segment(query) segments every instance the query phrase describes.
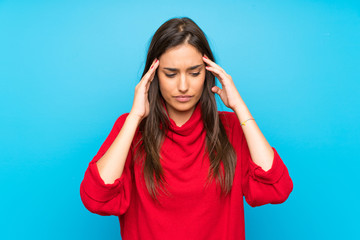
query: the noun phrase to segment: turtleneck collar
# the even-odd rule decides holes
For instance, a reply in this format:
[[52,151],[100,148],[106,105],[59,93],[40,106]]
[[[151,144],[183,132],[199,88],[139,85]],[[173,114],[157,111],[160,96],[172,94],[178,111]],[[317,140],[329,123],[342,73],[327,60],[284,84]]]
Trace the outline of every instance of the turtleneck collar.
[[177,126],[174,120],[170,118],[169,114],[168,112],[164,101],[162,101],[163,103],[163,107],[164,107],[168,117],[170,121],[169,127],[169,131],[170,131],[176,134],[184,136],[189,135],[194,131],[194,127],[195,128],[203,130],[203,124],[201,112],[201,107],[200,100],[195,106],[195,108],[190,118],[181,126]]

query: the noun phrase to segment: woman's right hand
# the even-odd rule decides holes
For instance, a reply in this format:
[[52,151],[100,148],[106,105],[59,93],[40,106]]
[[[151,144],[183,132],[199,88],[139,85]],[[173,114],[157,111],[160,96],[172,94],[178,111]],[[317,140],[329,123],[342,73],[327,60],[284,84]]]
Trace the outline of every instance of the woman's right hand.
[[139,118],[140,121],[146,117],[148,116],[150,107],[149,104],[148,97],[148,93],[150,85],[155,76],[156,70],[159,65],[159,63],[158,59],[154,59],[152,64],[148,71],[136,86],[135,89],[134,99],[132,108],[129,114]]

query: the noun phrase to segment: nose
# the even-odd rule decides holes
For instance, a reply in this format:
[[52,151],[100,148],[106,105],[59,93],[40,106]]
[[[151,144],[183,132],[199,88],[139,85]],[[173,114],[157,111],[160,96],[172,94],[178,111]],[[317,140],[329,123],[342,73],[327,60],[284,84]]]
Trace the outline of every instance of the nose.
[[180,77],[178,84],[178,90],[183,93],[186,93],[188,90],[189,86],[186,75],[185,74],[181,74]]

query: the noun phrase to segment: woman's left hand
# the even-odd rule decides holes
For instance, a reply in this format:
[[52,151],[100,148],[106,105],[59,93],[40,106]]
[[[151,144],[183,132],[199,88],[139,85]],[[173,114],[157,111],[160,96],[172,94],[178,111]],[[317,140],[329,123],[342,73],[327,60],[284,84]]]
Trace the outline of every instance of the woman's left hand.
[[222,86],[222,89],[216,86],[212,87],[212,91],[220,96],[221,99],[224,103],[226,107],[230,108],[234,111],[238,108],[242,101],[242,99],[239,93],[236,88],[231,76],[224,71],[221,67],[212,61],[205,55],[205,58],[203,55],[203,61],[207,64],[206,69],[212,73],[220,82]]

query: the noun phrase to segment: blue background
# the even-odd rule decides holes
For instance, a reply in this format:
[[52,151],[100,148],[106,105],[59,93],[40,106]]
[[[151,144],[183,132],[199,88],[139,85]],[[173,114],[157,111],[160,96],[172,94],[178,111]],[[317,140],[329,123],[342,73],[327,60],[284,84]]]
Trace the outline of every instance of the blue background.
[[[280,205],[268,205],[252,208],[245,202],[246,239],[360,239],[359,227],[359,125],[360,4],[355,1],[210,1],[140,1],[131,3],[119,1],[12,1],[0,0],[0,77],[1,165],[0,169],[1,197],[0,239],[120,239],[120,229],[117,216],[105,217],[89,213],[80,200],[79,187],[88,163],[96,153],[110,131],[117,117],[131,109],[135,85],[140,79],[144,67],[147,48],[152,35],[161,24],[172,17],[188,16],[196,22],[207,35],[218,64],[233,78],[240,93],[261,130],[271,145],[276,148],[288,168],[294,183],[294,189],[287,201]],[[220,110],[228,110],[220,103]]]

